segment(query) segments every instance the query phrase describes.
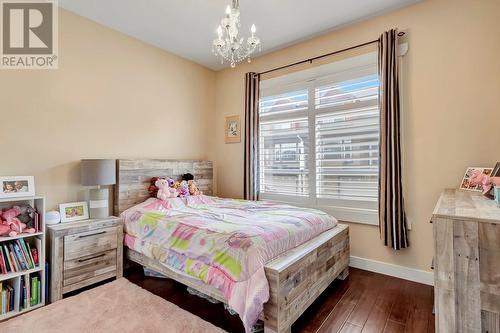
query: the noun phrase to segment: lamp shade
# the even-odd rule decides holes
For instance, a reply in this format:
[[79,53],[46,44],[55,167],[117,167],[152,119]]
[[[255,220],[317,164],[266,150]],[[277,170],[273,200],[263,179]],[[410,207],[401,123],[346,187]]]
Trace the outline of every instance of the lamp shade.
[[116,183],[116,161],[113,159],[81,159],[81,184],[85,186],[106,185],[111,185]]

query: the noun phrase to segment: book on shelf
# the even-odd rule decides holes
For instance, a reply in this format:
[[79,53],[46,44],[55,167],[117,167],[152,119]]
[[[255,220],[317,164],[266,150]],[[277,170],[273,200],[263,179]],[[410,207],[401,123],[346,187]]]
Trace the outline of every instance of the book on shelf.
[[35,266],[38,266],[39,263],[38,252],[37,248],[31,248],[31,253]]
[[27,280],[24,275],[21,277],[22,295],[21,303],[20,304],[22,309],[25,309],[29,307],[35,306],[41,303],[42,296],[41,292],[41,281],[38,275],[33,275],[35,276],[30,276]]
[[1,294],[0,299],[0,308],[1,314],[5,314],[15,309],[15,290],[13,286],[9,283],[4,282],[0,282],[0,290]]
[[15,253],[16,257],[15,257],[18,263],[21,270],[29,270],[29,266],[28,265],[25,261],[22,254],[20,249],[16,243],[12,244],[9,245],[12,246],[14,250],[13,252]]
[[18,239],[10,241],[4,241],[0,246],[0,273],[3,274],[13,273],[33,269],[39,266],[39,250],[41,246],[41,240],[38,238],[34,238],[31,243],[24,239]]
[[7,272],[6,263],[4,261],[3,251],[0,246],[0,266],[1,272],[2,274],[6,274]]
[[13,263],[13,259],[12,255],[7,246],[7,245],[4,244],[3,247],[3,251],[5,259],[6,258],[5,262],[6,261],[8,265],[8,272],[17,272],[17,268],[15,267]]
[[30,251],[29,253],[25,240],[21,238],[21,239],[16,240],[17,243],[20,248],[21,248],[22,252],[23,258],[27,264],[30,270],[34,268],[30,255]]
[[[24,281],[22,281],[22,298],[21,307],[22,309],[26,309],[27,307],[27,290]],[[24,280],[24,277],[22,277],[22,280]]]
[[42,229],[40,221],[40,215],[37,210],[36,212],[35,210],[34,215],[34,226],[36,231],[38,232]]
[[19,261],[17,260],[19,260],[15,251],[15,249],[12,243],[9,243],[8,245],[10,250],[10,254],[11,260],[14,266],[16,271],[22,271],[23,269],[23,268]]

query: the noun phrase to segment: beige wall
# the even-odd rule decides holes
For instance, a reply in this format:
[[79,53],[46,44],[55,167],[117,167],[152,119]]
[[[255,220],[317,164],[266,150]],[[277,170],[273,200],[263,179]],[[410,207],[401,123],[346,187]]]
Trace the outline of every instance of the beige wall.
[[409,249],[397,253],[381,245],[376,227],[351,223],[351,251],[353,255],[424,270],[429,270],[432,254],[432,228],[429,222],[433,208],[442,188],[458,186],[464,170],[467,166],[490,166],[500,159],[500,19],[500,0],[456,0],[440,1],[436,0],[423,2],[380,17],[374,18],[273,53],[257,58],[250,64],[245,64],[218,72],[216,76],[216,159],[218,167],[218,192],[219,196],[242,197],[243,159],[243,144],[224,144],[223,116],[238,114],[243,117],[244,93],[244,72],[253,71],[257,72],[347,47],[377,38],[381,32],[393,27],[406,31],[410,49],[405,59],[404,104],[404,118],[403,131],[405,192],[408,216],[412,224]]
[[18,70],[0,70],[0,146],[2,153],[0,168],[0,175],[34,175],[37,192],[48,197],[48,208],[54,208],[58,203],[76,201],[82,188],[79,184],[79,159],[84,158],[206,158],[213,159],[213,145],[214,129],[206,124],[212,121],[215,101],[215,72],[60,9],[59,30],[59,70],[22,71]]
[[77,200],[82,188],[79,184],[79,159],[84,158],[206,158],[216,161],[218,195],[232,197],[242,197],[243,157],[243,144],[224,144],[223,116],[243,113],[244,94],[243,83],[245,71],[261,71],[374,39],[384,30],[394,27],[407,31],[410,50],[405,59],[404,106],[403,135],[407,210],[413,226],[410,236],[411,247],[396,254],[380,244],[377,227],[351,223],[352,255],[428,270],[432,252],[432,230],[428,221],[441,188],[457,186],[465,167],[471,165],[491,165],[500,159],[499,142],[500,106],[500,25],[497,17],[500,7],[499,0],[437,0],[423,2],[383,16],[374,18],[256,59],[250,64],[244,64],[217,73],[62,10],[60,14],[60,66],[59,70],[31,71],[0,71],[0,146],[2,153],[0,175],[35,175],[37,192],[47,196],[49,209],[59,203]]

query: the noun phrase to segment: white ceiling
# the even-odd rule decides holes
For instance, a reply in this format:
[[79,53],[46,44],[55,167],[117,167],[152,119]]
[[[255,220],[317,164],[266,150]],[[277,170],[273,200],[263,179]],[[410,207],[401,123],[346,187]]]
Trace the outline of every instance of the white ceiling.
[[[232,0],[58,0],[61,7],[116,30],[213,69],[220,69],[227,66],[220,64],[220,60],[211,53],[211,44],[215,36],[215,32],[226,6]],[[257,56],[295,43],[354,22],[414,3],[420,0],[240,0],[240,7],[243,36],[248,36],[247,32],[253,22],[257,25],[257,33],[262,43],[262,51]]]

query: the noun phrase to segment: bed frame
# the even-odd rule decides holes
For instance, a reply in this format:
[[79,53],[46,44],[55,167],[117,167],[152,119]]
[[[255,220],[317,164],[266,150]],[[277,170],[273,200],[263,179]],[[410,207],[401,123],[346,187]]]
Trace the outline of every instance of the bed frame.
[[[265,272],[270,286],[270,299],[264,306],[263,318],[266,333],[289,333],[294,322],[335,279],[344,279],[348,276],[349,253],[349,234],[348,225],[340,225],[319,235],[309,241],[274,259],[265,266]],[[122,160],[117,160],[117,183],[115,193],[115,214],[119,214],[126,209],[146,200],[149,195],[147,189],[151,177],[160,176],[177,177],[184,173],[190,172],[194,175],[198,186],[205,194],[211,195],[213,187],[213,171],[212,162],[197,160]],[[224,303],[223,295],[209,286],[201,284],[170,269],[159,262],[127,248],[125,252],[127,258],[142,265],[162,273],[168,277],[210,296]]]

